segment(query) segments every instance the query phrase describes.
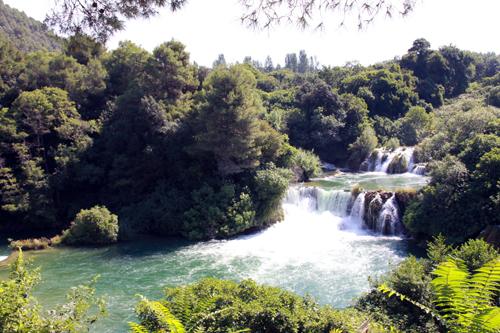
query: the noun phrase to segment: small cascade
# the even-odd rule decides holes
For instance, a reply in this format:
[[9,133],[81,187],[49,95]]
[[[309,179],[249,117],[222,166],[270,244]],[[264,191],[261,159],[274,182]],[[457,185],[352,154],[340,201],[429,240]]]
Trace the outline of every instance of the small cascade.
[[308,211],[312,211],[317,210],[317,193],[319,189],[316,187],[311,187],[302,186],[298,187],[291,187],[288,189],[286,197],[284,202],[287,204],[291,204],[299,207],[303,209]]
[[411,172],[418,175],[425,175],[427,168],[426,170],[426,165],[422,163],[419,163],[414,165]]
[[361,192],[356,198],[352,206],[350,214],[350,217],[354,219],[358,219],[358,220],[362,221],[364,217],[365,207],[365,193]]
[[301,186],[303,187],[293,187],[289,189],[284,203],[293,204],[309,211],[330,212],[337,216],[342,217],[347,216],[349,207],[352,200],[352,196],[350,192],[342,190],[326,190],[315,187]]
[[402,229],[400,221],[400,210],[397,202],[395,193],[378,191],[376,192],[365,192],[364,205],[363,225],[370,230],[387,235],[395,235],[401,233]]
[[346,191],[340,190],[327,190],[319,189],[317,199],[317,210],[321,212],[326,211],[332,212],[337,216],[343,217],[347,215],[347,212],[352,199],[351,193]]
[[376,229],[375,231],[385,234],[394,235],[400,233],[399,216],[399,210],[394,193],[383,205],[377,219]]
[[414,147],[399,147],[393,150],[382,148],[375,149],[369,157],[361,164],[360,169],[362,171],[370,171],[381,172],[393,174],[409,172],[421,175],[425,174],[425,164],[420,163],[416,164],[414,160]]

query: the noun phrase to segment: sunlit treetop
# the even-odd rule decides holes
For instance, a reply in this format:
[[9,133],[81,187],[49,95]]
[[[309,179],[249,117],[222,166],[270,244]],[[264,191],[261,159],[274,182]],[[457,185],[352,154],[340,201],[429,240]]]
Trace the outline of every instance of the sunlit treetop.
[[[242,7],[241,21],[245,25],[253,28],[264,29],[281,24],[294,24],[302,28],[322,29],[330,21],[341,26],[355,24],[360,30],[370,23],[378,16],[392,17],[394,15],[400,15],[405,16],[414,9],[416,0],[239,0]],[[124,28],[126,19],[141,18],[146,18],[156,15],[161,8],[168,8],[172,11],[180,10],[189,0],[56,0],[55,6],[47,16],[45,22],[65,34],[85,33],[103,41],[107,40],[113,33]]]

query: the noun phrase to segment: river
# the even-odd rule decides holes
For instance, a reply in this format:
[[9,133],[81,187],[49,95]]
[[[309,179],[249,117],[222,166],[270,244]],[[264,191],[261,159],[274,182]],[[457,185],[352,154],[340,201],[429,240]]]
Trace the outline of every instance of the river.
[[408,242],[401,236],[383,236],[364,229],[361,222],[348,206],[349,191],[356,183],[367,189],[419,188],[426,183],[428,178],[413,174],[392,175],[371,172],[367,173],[342,173],[317,179],[312,183],[316,191],[322,191],[320,196],[313,196],[300,185],[292,185],[283,203],[285,217],[284,221],[258,233],[242,236],[229,240],[192,243],[173,239],[149,239],[100,248],[63,248],[31,253],[35,265],[41,267],[42,281],[34,293],[45,307],[63,301],[65,292],[71,287],[89,281],[94,275],[101,275],[97,284],[98,293],[106,296],[109,314],[92,332],[126,332],[128,321],[135,320],[133,309],[137,301],[137,293],[152,298],[161,298],[163,288],[193,282],[205,277],[213,277],[237,280],[251,278],[259,282],[288,289],[302,295],[309,294],[322,304],[344,307],[352,304],[353,299],[369,289],[368,277],[382,274],[406,257],[408,252]]

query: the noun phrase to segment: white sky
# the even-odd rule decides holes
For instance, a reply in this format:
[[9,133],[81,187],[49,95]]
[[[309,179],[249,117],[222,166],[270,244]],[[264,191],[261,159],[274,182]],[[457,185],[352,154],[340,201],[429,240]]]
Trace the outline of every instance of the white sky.
[[[284,62],[285,54],[305,49],[308,55],[316,55],[321,65],[342,65],[348,61],[356,60],[366,65],[400,56],[405,53],[415,39],[423,37],[430,41],[433,48],[445,45],[452,44],[462,49],[483,52],[490,51],[500,53],[500,0],[419,0],[416,9],[408,17],[388,19],[381,16],[365,30],[359,32],[354,24],[347,28],[340,28],[332,21],[324,31],[302,31],[294,26],[286,25],[264,31],[256,31],[245,27],[238,21],[243,9],[236,0],[189,0],[188,4],[179,11],[172,13],[165,9],[157,17],[147,20],[136,20],[127,22],[126,29],[116,34],[108,43],[108,48],[115,48],[120,40],[131,40],[149,50],[163,42],[174,38],[184,43],[191,54],[191,59],[202,65],[210,66],[221,52],[228,62],[242,61],[247,55],[255,59],[263,61],[267,55],[271,56],[275,64]],[[8,4],[26,12],[29,16],[42,20],[52,5],[53,0],[3,0]]]

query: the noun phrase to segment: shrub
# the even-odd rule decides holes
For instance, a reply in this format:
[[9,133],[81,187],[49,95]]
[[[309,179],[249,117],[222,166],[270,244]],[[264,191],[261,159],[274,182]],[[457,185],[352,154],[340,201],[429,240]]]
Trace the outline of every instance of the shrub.
[[[161,303],[167,306],[177,318],[182,318],[185,323],[184,314],[189,313],[192,320],[199,323],[208,332],[228,332],[234,330],[248,329],[252,332],[281,332],[285,333],[304,332],[329,332],[334,329],[340,329],[344,332],[355,332],[365,320],[366,316],[353,309],[339,311],[326,306],[320,306],[310,298],[304,298],[290,292],[278,288],[260,285],[251,280],[246,280],[239,283],[213,279],[204,279],[194,284],[166,290],[166,299]],[[208,317],[203,314],[217,312],[217,315]]]
[[15,240],[10,242],[10,248],[14,250],[20,249],[25,251],[36,250],[41,250],[49,248],[51,246],[58,245],[61,241],[61,236],[56,236],[50,239],[45,237],[20,240]]
[[254,186],[254,194],[253,196],[255,204],[257,216],[259,224],[265,225],[276,221],[282,214],[281,201],[287,190],[292,174],[289,170],[282,168],[276,168],[273,164],[269,164],[266,169],[257,170],[253,180]]
[[397,174],[404,173],[407,171],[408,167],[408,162],[404,154],[399,154],[393,158],[389,164],[387,169],[387,173],[393,174]]
[[363,189],[360,184],[356,184],[352,187],[351,192],[352,197],[356,198],[359,194],[363,192]]
[[392,151],[399,147],[400,147],[400,142],[398,139],[393,137],[393,138],[388,139],[384,144],[384,147]]
[[293,169],[299,169],[299,173],[298,178],[299,181],[308,181],[310,178],[318,176],[321,172],[320,161],[319,157],[310,151],[301,149],[297,149],[293,154],[291,161],[291,165]]
[[0,281],[0,333],[43,332],[59,333],[80,332],[90,332],[93,324],[104,315],[104,304],[103,299],[95,295],[95,279],[91,282],[71,289],[67,295],[67,303],[59,305],[48,311],[43,311],[33,294],[34,289],[40,281],[39,269],[34,269],[24,259],[23,252],[20,251],[16,261],[11,264],[9,278]]
[[459,333],[472,332],[484,333],[491,332],[498,332],[500,320],[500,308],[493,305],[496,296],[500,290],[499,284],[500,280],[500,259],[497,257],[480,268],[472,275],[460,260],[449,259],[439,265],[432,273],[435,277],[431,282],[434,295],[432,302],[434,306],[430,307],[401,292],[396,289],[383,284],[379,287],[380,291],[389,295],[389,297],[394,295],[402,301],[406,301],[420,309],[424,313],[431,315],[444,326],[446,331]]
[[118,241],[118,232],[119,228],[118,221],[118,217],[110,212],[105,206],[94,206],[93,208],[80,211],[76,216],[74,221],[69,228],[63,232],[62,242],[66,244],[77,245],[88,245],[95,244],[100,245],[114,243]]
[[487,263],[499,257],[499,252],[491,245],[481,239],[470,239],[459,247],[451,251],[451,256],[459,259],[463,260],[469,271],[473,272]]
[[374,130],[371,126],[366,126],[363,130],[361,134],[354,143],[349,146],[350,155],[349,162],[350,167],[354,169],[358,169],[360,164],[363,162],[378,145],[378,140]]
[[412,146],[416,144],[421,141],[428,131],[432,123],[432,116],[426,112],[424,108],[417,106],[413,106],[400,120],[401,123],[400,128],[400,139],[403,144]]
[[500,87],[495,87],[490,90],[490,91],[487,98],[487,102],[488,104],[493,106],[500,107]]
[[14,250],[20,249],[25,251],[34,250],[39,250],[48,248],[50,245],[50,240],[47,238],[43,237],[41,238],[35,238],[29,239],[15,240],[10,242],[9,247]]
[[[368,312],[373,318],[385,324],[392,324],[402,331],[414,333],[421,333],[425,332],[432,333],[438,332],[437,326],[430,315],[415,310],[412,305],[404,302],[397,298],[387,298],[380,290],[374,289],[373,290],[359,298],[357,302],[356,307],[360,310]],[[405,294],[423,304],[431,307],[432,294],[431,283],[430,285],[431,278],[424,261],[416,259],[412,256],[403,261],[390,272],[381,278],[371,281],[372,287],[377,287],[381,285],[386,285],[393,289]]]
[[190,239],[197,240],[229,237],[245,231],[255,226],[255,213],[252,198],[247,188],[240,190],[233,184],[228,183],[217,188],[204,184],[198,189],[191,193],[192,204],[190,209],[183,213],[183,218],[182,235]]

